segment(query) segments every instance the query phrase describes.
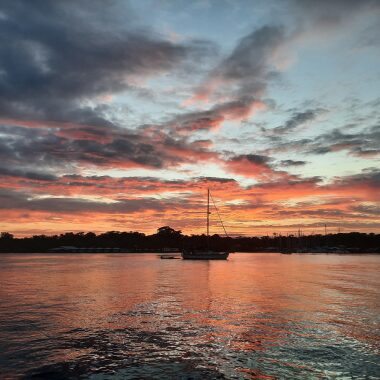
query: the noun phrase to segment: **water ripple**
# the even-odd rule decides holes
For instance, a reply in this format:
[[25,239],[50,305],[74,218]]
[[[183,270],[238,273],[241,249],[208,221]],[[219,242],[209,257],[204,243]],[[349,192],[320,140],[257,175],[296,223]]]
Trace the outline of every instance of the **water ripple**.
[[0,372],[3,378],[74,379],[160,379],[164,378],[185,379],[379,379],[379,282],[380,257],[348,256],[345,263],[332,256],[290,256],[266,254],[240,254],[225,262],[166,262],[153,255],[90,255],[77,259],[75,255],[7,255],[0,258]]

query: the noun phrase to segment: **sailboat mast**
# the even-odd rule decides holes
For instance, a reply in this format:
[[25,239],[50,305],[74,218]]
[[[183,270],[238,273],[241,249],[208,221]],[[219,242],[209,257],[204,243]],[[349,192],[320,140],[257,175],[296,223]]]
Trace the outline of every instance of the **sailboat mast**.
[[210,192],[209,187],[207,190],[207,238],[209,235],[209,220],[210,208],[209,204]]

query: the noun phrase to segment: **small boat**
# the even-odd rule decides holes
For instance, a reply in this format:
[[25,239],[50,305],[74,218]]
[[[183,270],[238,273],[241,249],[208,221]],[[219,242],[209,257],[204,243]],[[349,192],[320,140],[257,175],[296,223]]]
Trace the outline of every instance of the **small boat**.
[[[184,260],[226,260],[228,257],[230,252],[226,251],[213,251],[208,248],[203,250],[196,249],[198,250],[183,250],[181,254]],[[210,224],[209,217],[211,213],[210,210],[210,191],[208,188],[207,193],[207,246],[209,246],[209,228]],[[213,201],[214,206],[219,217],[219,219],[226,235],[228,236],[223,223],[221,219],[218,211],[215,205],[215,202]]]
[[160,255],[160,258],[163,259],[179,259],[180,257],[173,255]]
[[182,258],[187,260],[191,259],[192,260],[225,260],[229,257],[229,252],[219,252],[203,250],[195,250],[191,251],[183,251],[182,254]]

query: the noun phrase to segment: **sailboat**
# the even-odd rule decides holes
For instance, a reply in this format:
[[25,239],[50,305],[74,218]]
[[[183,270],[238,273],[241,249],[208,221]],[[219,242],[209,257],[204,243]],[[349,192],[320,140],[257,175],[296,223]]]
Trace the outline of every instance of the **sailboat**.
[[[226,260],[229,255],[228,251],[219,252],[217,251],[213,251],[208,248],[203,250],[183,250],[181,254],[182,258],[186,260]],[[207,247],[209,247],[209,232],[210,222],[209,217],[211,213],[210,210],[210,191],[211,190],[207,189]],[[223,228],[227,236],[228,236],[225,229],[222,221],[217,210],[214,202],[213,202]]]

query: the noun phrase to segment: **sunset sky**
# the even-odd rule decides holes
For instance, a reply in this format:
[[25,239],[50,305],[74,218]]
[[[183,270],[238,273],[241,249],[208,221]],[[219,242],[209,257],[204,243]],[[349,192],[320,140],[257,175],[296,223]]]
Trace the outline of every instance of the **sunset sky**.
[[[305,234],[323,232],[325,223],[329,232],[380,232],[380,0],[233,0],[39,1],[4,0],[0,4],[0,229],[19,236],[85,231],[139,231],[152,234],[159,226],[168,225],[187,234],[204,232],[206,191],[210,188],[229,232],[234,235],[288,234],[301,229]],[[222,233],[215,219],[210,233]]]

